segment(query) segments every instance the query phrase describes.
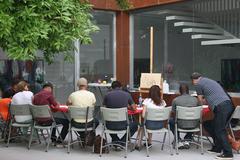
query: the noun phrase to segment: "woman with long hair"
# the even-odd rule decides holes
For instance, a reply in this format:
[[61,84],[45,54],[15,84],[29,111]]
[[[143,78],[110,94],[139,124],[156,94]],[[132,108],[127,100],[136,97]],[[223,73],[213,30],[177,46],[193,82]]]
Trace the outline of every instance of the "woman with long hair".
[[[145,117],[145,114],[148,108],[158,108],[160,109],[166,106],[166,102],[163,99],[161,95],[161,90],[159,86],[158,85],[154,85],[150,87],[148,98],[146,98],[143,102],[143,108],[142,117]],[[163,127],[163,122],[153,121],[147,120],[145,125],[149,128],[153,129],[158,129]],[[152,134],[150,133],[148,133],[148,146],[151,147],[152,143]]]

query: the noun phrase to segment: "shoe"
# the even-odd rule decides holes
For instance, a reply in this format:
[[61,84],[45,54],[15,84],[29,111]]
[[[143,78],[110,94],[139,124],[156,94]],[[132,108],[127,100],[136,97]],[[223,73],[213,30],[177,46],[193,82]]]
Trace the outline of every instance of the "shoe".
[[185,142],[187,141],[183,142],[184,148],[185,149],[190,149],[190,145],[189,142]]
[[211,154],[216,153],[221,153],[221,150],[217,150],[217,149],[213,147],[212,149],[206,151]]
[[141,150],[141,147],[139,146],[135,146],[135,150],[141,151],[139,150]]
[[68,145],[66,145],[62,143],[56,143],[56,147],[59,148],[64,148]]
[[233,155],[231,153],[230,155],[224,154],[220,154],[222,155],[218,155],[216,158],[216,159],[223,160],[232,160],[233,159]]
[[[148,143],[148,148],[151,148],[152,146],[152,144],[150,143]],[[145,148],[146,147],[146,143],[144,143]]]
[[182,142],[178,142],[177,146],[179,150],[180,149],[185,149],[184,144]]

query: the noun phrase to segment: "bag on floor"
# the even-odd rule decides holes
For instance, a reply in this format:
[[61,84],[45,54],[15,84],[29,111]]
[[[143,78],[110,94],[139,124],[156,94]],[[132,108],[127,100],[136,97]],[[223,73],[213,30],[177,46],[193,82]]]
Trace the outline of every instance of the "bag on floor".
[[237,150],[235,151],[240,151],[240,140],[234,140],[232,136],[229,134],[228,135],[228,140],[232,147],[232,149]]
[[[98,153],[99,154],[100,153],[101,145],[101,137],[102,136],[98,135],[95,137],[94,146],[94,153]],[[102,153],[106,153],[106,147],[102,149]],[[104,138],[103,141],[103,147],[106,143],[106,141]]]
[[86,138],[86,145],[89,146],[93,146],[94,144],[95,136],[95,132],[93,131],[91,131],[87,133]]

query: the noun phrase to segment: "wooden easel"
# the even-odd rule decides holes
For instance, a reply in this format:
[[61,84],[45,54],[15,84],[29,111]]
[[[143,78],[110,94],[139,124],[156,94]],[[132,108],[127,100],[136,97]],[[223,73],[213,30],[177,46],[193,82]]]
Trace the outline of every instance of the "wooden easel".
[[163,91],[162,93],[163,85],[163,81],[162,74],[160,73],[153,73],[153,28],[151,25],[150,30],[150,73],[142,73],[141,76],[140,81],[140,85],[139,89],[140,95],[143,93],[148,93],[151,86],[154,85],[159,85],[159,86],[161,89],[160,94],[161,92],[161,96],[163,99]]

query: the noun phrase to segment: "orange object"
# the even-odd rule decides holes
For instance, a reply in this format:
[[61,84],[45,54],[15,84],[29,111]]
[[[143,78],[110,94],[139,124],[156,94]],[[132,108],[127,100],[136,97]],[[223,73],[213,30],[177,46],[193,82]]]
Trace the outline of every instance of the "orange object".
[[7,121],[8,117],[9,107],[9,103],[10,105],[11,99],[9,98],[2,98],[4,99],[0,99],[0,115],[4,121]]

